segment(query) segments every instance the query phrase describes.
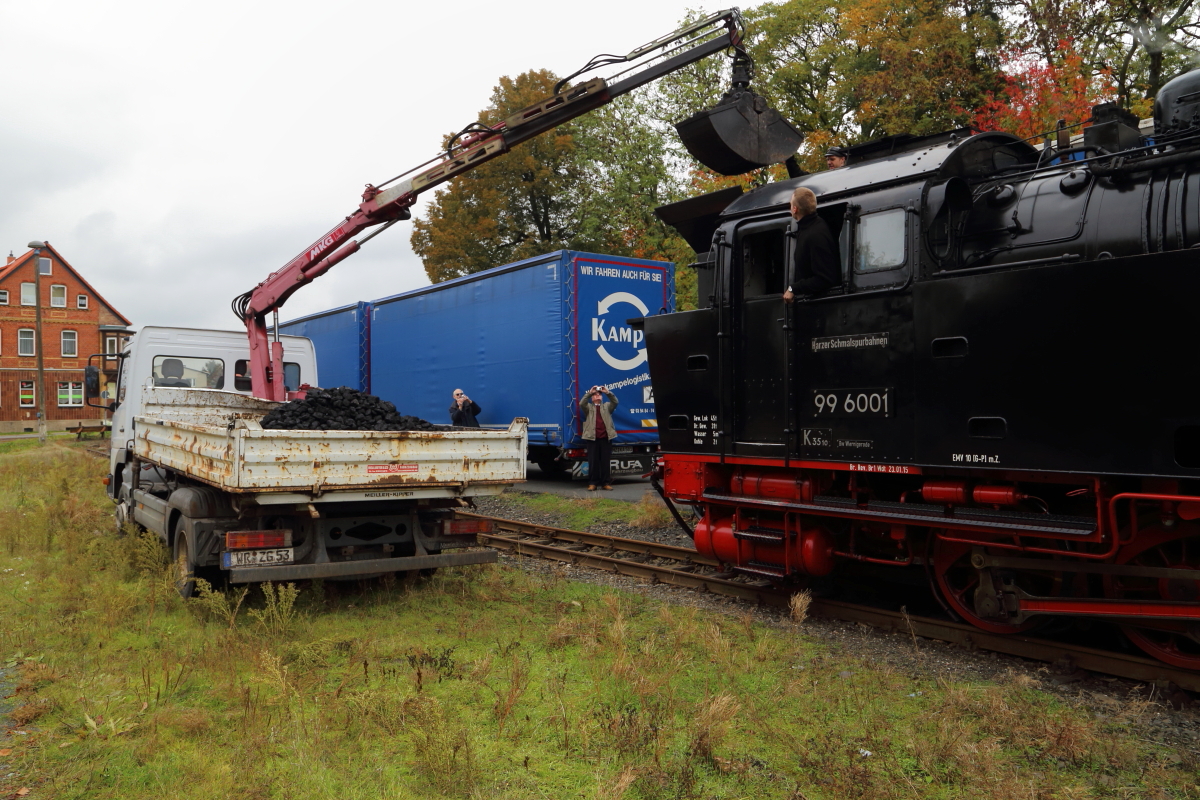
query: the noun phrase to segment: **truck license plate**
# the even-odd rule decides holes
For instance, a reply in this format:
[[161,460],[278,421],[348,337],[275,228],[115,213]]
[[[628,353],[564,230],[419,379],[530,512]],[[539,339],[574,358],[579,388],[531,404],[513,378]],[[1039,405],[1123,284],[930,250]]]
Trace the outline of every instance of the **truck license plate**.
[[227,551],[222,554],[222,565],[225,569],[246,566],[271,565],[289,563],[294,560],[294,548],[280,548],[276,549]]

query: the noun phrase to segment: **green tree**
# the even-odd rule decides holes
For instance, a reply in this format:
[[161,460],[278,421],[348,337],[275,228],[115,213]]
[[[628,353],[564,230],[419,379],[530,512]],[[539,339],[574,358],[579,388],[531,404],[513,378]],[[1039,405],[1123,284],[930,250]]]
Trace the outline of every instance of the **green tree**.
[[[566,125],[513,148],[511,152],[459,176],[437,191],[424,219],[415,220],[411,241],[414,251],[422,258],[430,281],[439,282],[556,249],[582,246],[574,213],[581,176],[573,125]],[[494,125],[513,113],[550,95],[557,78],[551,72],[543,70],[524,73],[516,78],[503,77],[493,91],[490,104],[480,115],[480,123]]]
[[986,2],[978,3],[967,0],[846,0],[842,10],[842,26],[845,34],[861,48],[861,56],[850,82],[855,93],[855,118],[863,140],[897,133],[930,134],[966,124],[970,116],[965,110],[980,105],[987,93],[1001,88],[998,51],[1002,41],[1002,32],[996,14]]

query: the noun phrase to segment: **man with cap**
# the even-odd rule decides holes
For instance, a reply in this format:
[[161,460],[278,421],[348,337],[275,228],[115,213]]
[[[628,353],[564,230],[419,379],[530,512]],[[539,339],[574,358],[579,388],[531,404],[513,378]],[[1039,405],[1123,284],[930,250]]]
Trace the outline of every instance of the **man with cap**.
[[845,148],[838,146],[831,146],[825,153],[826,164],[828,169],[836,169],[845,166],[848,154]]

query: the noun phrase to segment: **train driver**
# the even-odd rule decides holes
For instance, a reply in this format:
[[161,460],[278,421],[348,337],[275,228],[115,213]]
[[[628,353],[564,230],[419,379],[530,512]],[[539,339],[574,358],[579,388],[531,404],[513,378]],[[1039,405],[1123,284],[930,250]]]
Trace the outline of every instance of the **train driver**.
[[815,195],[809,188],[799,187],[793,192],[790,209],[792,217],[797,221],[794,242],[794,258],[783,300],[790,304],[796,295],[817,295],[840,283],[840,261],[838,244],[827,224],[816,212],[817,204]]
[[831,146],[826,152],[824,156],[826,163],[827,169],[836,169],[846,166],[848,154],[845,148],[838,146]]

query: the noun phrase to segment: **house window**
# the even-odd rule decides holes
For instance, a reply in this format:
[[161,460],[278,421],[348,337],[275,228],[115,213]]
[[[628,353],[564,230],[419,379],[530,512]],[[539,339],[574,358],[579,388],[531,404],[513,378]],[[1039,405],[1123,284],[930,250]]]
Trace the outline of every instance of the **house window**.
[[25,357],[31,357],[35,355],[35,331],[32,329],[18,329],[18,356]]
[[50,302],[51,307],[64,308],[67,306],[67,287],[64,285],[51,285]]
[[47,257],[40,257],[38,260],[38,270],[41,275],[46,275],[48,276],[52,274],[52,260]]
[[22,407],[32,407],[36,405],[35,390],[35,383],[31,380],[23,380],[19,382],[19,405]]
[[104,351],[106,355],[115,355],[119,353],[118,342],[118,338],[114,336],[109,336],[105,338],[105,347]]
[[77,295],[77,309],[88,309],[88,296],[84,294],[79,294],[81,295]]
[[58,406],[62,407],[83,406],[83,382],[58,382]]
[[9,294],[7,290],[0,290],[0,305],[9,305]]
[[78,356],[77,339],[77,332],[72,330],[63,330],[61,333],[61,354],[63,358],[74,358]]
[[35,283],[21,283],[21,306],[33,306],[36,304],[35,295]]

